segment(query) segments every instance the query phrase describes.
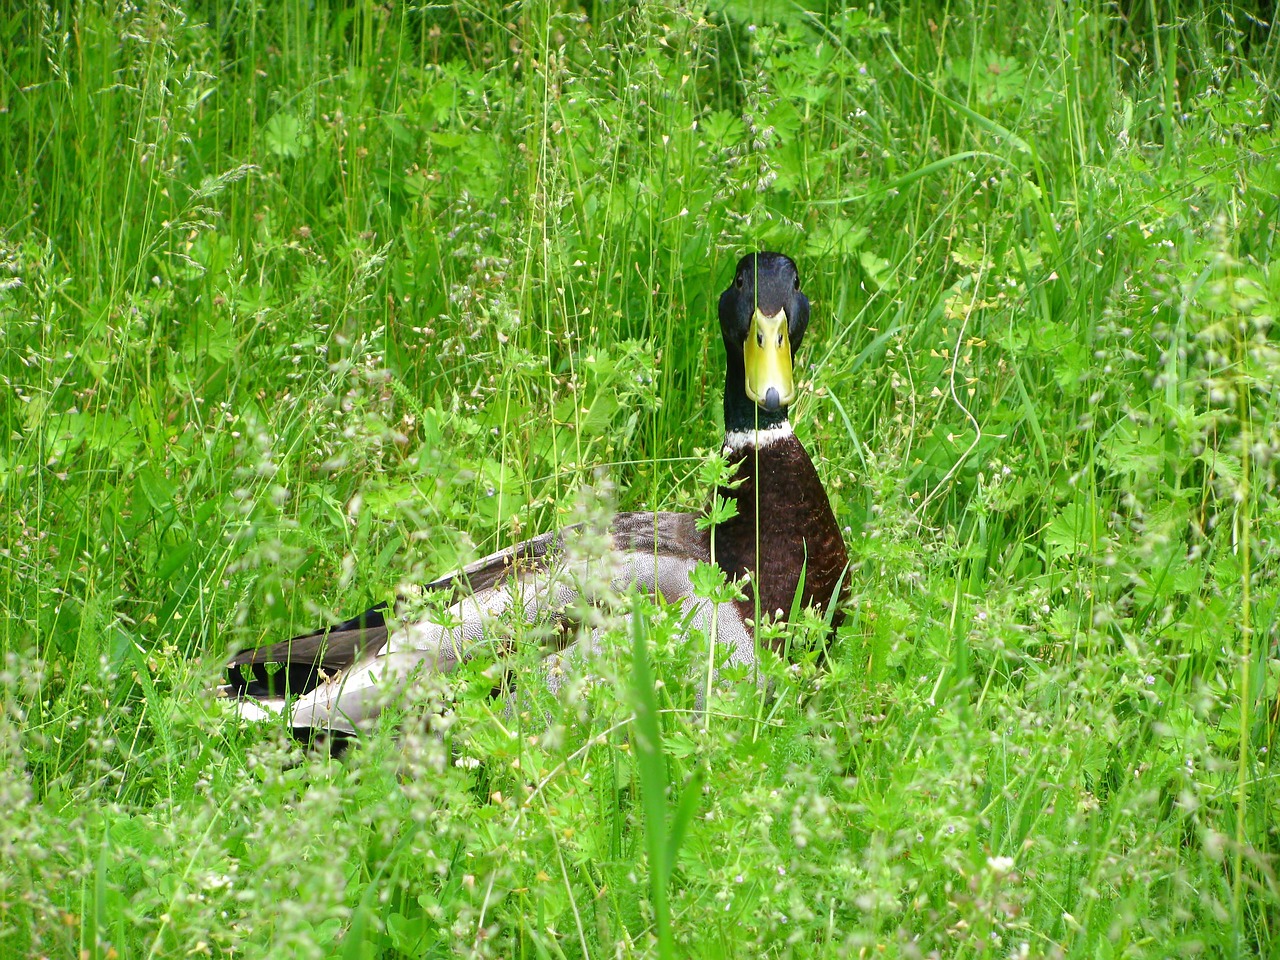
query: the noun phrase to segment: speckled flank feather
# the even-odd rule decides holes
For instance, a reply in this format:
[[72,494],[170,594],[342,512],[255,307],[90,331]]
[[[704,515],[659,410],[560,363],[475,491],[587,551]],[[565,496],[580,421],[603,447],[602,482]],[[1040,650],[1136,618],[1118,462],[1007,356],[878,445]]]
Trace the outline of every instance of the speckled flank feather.
[[[616,516],[611,529],[614,550],[594,570],[570,560],[574,527],[561,534],[543,536],[494,554],[428,586],[432,589],[456,591],[444,625],[428,617],[397,626],[387,623],[381,609],[366,613],[362,629],[357,621],[236,657],[228,666],[229,682],[223,693],[242,697],[241,715],[251,720],[287,713],[290,726],[353,732],[374,722],[386,697],[421,669],[445,674],[492,643],[502,643],[501,620],[514,615],[527,623],[567,620],[567,612],[574,603],[598,601],[584,585],[607,582],[620,594],[633,586],[681,606],[683,615],[693,614],[693,624],[707,630],[711,621],[710,605],[693,597],[689,577],[696,562],[709,560],[708,538],[692,515],[669,513],[624,513]],[[720,641],[732,645],[731,661],[746,662],[754,655],[753,639],[734,614],[718,617]],[[287,693],[268,688],[263,680],[246,678],[246,666],[282,663],[290,680],[301,678]],[[556,688],[564,651],[550,650],[558,659],[549,666],[547,682]]]

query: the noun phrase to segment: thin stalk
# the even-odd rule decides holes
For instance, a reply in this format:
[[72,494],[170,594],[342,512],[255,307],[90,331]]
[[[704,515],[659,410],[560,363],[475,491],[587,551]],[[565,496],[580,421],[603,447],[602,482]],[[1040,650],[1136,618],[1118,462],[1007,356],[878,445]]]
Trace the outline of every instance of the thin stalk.
[[[709,729],[711,711],[710,706],[714,675],[716,640],[718,633],[718,614],[719,602],[712,601],[710,624],[708,635],[707,661],[702,708],[702,723],[704,731]],[[710,528],[710,562],[713,567],[717,566],[716,543],[716,527],[713,523]]]
[[[1241,500],[1239,524],[1241,596],[1240,622],[1241,642],[1241,667],[1239,673],[1239,692],[1240,714],[1238,738],[1236,821],[1233,881],[1233,913],[1238,937],[1243,933],[1242,897],[1244,884],[1243,857],[1247,834],[1246,815],[1247,809],[1250,742],[1251,671],[1252,649],[1251,596],[1251,426],[1248,382],[1242,378],[1238,381],[1241,424]],[[1246,350],[1245,337],[1241,336],[1239,364],[1244,365]]]

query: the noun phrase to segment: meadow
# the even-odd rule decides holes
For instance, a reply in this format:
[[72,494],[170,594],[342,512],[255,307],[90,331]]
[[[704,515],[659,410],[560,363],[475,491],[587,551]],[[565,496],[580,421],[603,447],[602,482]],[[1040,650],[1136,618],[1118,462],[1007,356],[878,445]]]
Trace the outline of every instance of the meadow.
[[[1280,622],[1280,351],[1273,325],[1280,308],[1280,37],[1267,4],[1197,0],[807,4],[767,0],[625,3],[89,2],[12,5],[0,33],[0,957],[1213,957],[1276,956],[1280,939]],[[529,535],[616,509],[700,509],[720,438],[723,359],[714,308],[740,254],[763,248],[793,255],[814,310],[792,418],[826,485],[853,558],[845,621],[826,646],[812,618],[790,628],[791,663],[766,661],[764,682],[728,671],[705,713],[693,708],[705,644],[653,609],[602,663],[555,695],[531,687],[518,711],[491,699],[494,663],[477,662],[434,684],[339,760],[269,724],[243,725],[213,692],[229,652],[315,628]],[[533,637],[515,653],[516,670],[537,670]]]

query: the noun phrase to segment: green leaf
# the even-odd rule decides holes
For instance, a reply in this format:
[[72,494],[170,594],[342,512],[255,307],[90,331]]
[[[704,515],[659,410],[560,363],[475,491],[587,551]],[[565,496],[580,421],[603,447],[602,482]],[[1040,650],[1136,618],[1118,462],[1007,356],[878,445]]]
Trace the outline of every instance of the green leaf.
[[468,140],[465,134],[445,132],[430,132],[429,138],[433,144],[445,149],[454,149],[462,146]]
[[869,280],[880,290],[893,290],[896,286],[896,281],[891,263],[887,260],[880,257],[870,250],[862,250],[859,254],[859,262],[863,268]]
[[635,614],[632,618],[633,655],[632,678],[632,696],[635,708],[635,718],[633,724],[635,753],[639,777],[650,875],[650,889],[658,935],[659,956],[665,960],[675,956],[667,889],[668,870],[667,859],[671,851],[668,841],[666,792],[668,784],[658,713],[657,689],[650,667],[646,641],[647,627],[644,617]]
[[1026,71],[1020,62],[1012,57],[993,52],[980,55],[972,61],[967,58],[957,58],[946,72],[965,91],[971,91],[979,103],[989,105],[1019,99],[1027,84]]
[[696,521],[698,529],[706,530],[729,520],[738,515],[737,500],[725,498],[717,492],[712,497],[712,501],[704,515],[698,517]]
[[162,556],[160,563],[155,572],[155,576],[162,581],[168,581],[175,572],[181,568],[193,551],[195,546],[194,542],[187,540],[179,543],[166,551]]
[[819,226],[805,242],[804,251],[806,257],[853,256],[858,251],[868,234],[868,229],[843,218],[836,218]]
[[264,129],[264,143],[269,151],[280,158],[296,159],[309,152],[312,145],[312,138],[309,132],[305,131],[302,124],[294,114],[283,111],[274,115],[267,123]]
[[664,882],[669,882],[675,866],[677,854],[687,829],[698,809],[704,775],[702,768],[698,768],[686,784],[671,818],[664,859]]
[[695,596],[718,603],[730,602],[744,598],[744,593],[737,583],[729,580],[724,570],[716,563],[699,562],[690,574],[690,581]]
[[177,487],[163,475],[149,466],[139,468],[137,476],[138,486],[148,503],[158,512],[171,505]]
[[1095,542],[1095,538],[1101,538],[1106,532],[1105,524],[1096,512],[1081,502],[1073,502],[1058,513],[1045,530],[1044,541],[1054,557],[1077,557],[1087,553]]
[[748,136],[748,130],[739,117],[726,110],[719,110],[709,115],[702,123],[701,128],[712,145],[719,147],[733,146],[744,142]]

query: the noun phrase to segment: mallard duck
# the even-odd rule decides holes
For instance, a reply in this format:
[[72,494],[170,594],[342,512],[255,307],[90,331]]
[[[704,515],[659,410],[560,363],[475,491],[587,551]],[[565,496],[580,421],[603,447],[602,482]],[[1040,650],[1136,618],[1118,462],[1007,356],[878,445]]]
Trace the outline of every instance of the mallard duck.
[[[724,396],[724,455],[736,467],[735,484],[718,490],[722,497],[736,502],[736,516],[703,530],[696,515],[670,512],[619,513],[612,519],[608,579],[619,592],[634,587],[680,607],[688,622],[706,631],[715,622],[718,644],[727,645],[730,663],[751,663],[757,651],[753,625],[762,618],[786,619],[800,588],[802,604],[826,612],[845,578],[848,555],[824,489],[807,452],[792,431],[787,412],[796,395],[791,365],[806,331],[810,311],[794,262],[783,254],[764,252],[743,256],[719,302],[719,319],[727,360]],[[371,725],[387,697],[421,670],[447,672],[489,642],[500,618],[522,616],[527,622],[560,616],[581,600],[583,577],[565,574],[566,540],[574,535],[572,528],[519,543],[425,586],[425,591],[450,591],[448,616],[398,620],[384,604],[346,622],[282,643],[242,652],[230,660],[224,694],[238,698],[241,717],[280,719],[299,733],[330,731],[352,734]],[[710,601],[695,597],[689,578],[696,564],[712,560],[713,541],[716,564],[741,584],[746,598],[720,604],[713,620]],[[262,666],[276,664],[274,673],[263,675]]]

